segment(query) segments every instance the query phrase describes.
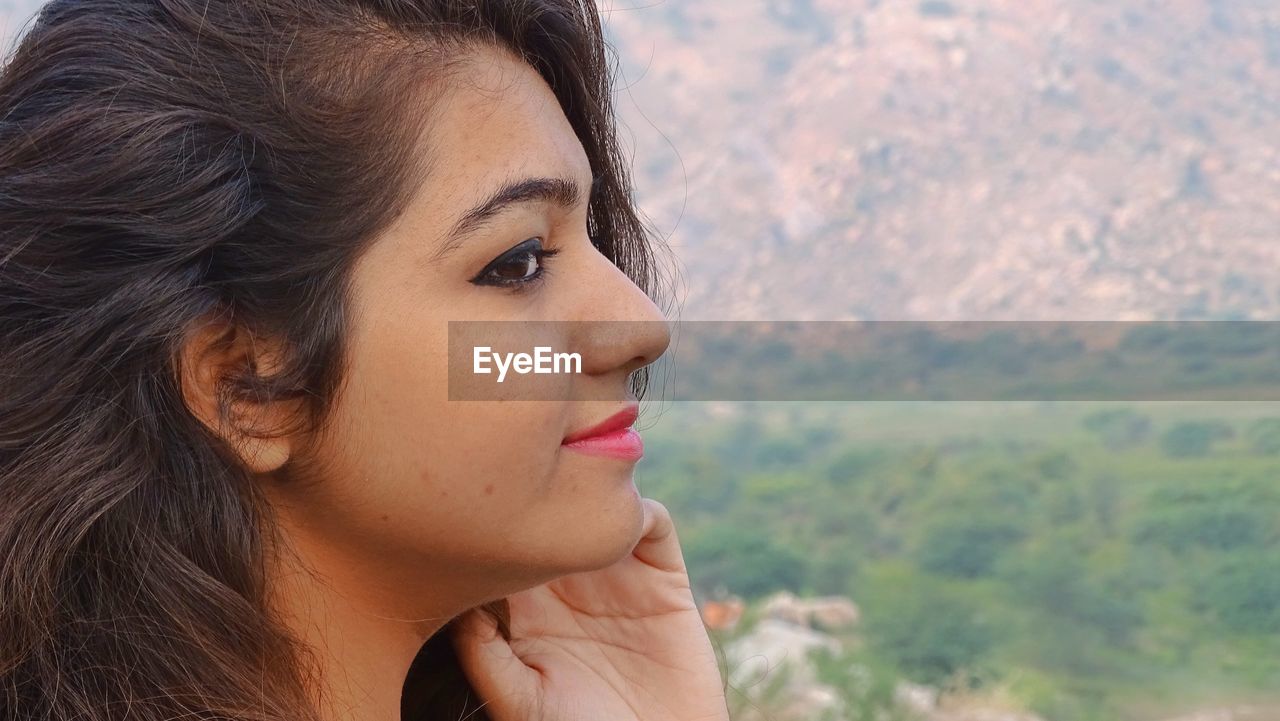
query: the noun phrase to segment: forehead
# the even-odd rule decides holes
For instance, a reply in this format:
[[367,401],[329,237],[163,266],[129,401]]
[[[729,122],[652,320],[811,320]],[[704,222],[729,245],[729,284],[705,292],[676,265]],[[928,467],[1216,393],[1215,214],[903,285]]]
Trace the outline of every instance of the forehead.
[[550,87],[533,68],[505,49],[486,46],[473,50],[450,73],[423,137],[422,154],[428,176],[416,206],[447,213],[445,206],[456,211],[489,194],[501,181],[523,176],[572,177],[589,186],[592,173],[587,156]]

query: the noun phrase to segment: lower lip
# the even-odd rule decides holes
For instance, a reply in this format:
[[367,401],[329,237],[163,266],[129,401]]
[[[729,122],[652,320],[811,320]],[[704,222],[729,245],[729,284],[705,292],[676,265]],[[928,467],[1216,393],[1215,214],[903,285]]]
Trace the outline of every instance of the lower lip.
[[600,456],[634,461],[640,459],[643,455],[643,441],[639,433],[631,428],[627,428],[609,433],[582,439],[569,443],[565,443],[563,447],[589,455]]

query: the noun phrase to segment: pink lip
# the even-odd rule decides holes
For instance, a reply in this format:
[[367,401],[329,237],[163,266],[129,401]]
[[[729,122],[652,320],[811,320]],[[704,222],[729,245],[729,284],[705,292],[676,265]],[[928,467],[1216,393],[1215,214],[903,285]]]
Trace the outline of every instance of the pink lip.
[[581,431],[570,434],[561,444],[565,447],[584,454],[616,458],[626,460],[637,460],[643,456],[643,441],[640,434],[630,427],[635,421],[638,414],[638,404],[631,405],[600,423]]

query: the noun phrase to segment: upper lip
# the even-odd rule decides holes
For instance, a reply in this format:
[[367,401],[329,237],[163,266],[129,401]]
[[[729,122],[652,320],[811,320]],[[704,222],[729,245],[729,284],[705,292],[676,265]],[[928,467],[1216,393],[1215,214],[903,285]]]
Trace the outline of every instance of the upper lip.
[[565,437],[561,444],[568,444],[588,438],[604,435],[624,429],[631,426],[637,418],[639,408],[637,403],[631,403],[620,411],[596,424],[581,430],[572,433]]

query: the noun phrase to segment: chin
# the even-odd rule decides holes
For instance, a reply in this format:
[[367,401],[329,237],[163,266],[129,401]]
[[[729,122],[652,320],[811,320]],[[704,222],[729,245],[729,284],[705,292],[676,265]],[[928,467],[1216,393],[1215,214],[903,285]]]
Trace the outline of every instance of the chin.
[[641,535],[644,517],[643,505],[638,491],[628,478],[624,481],[630,489],[618,494],[602,506],[583,511],[575,528],[566,530],[562,537],[571,544],[570,552],[574,554],[575,571],[595,570],[609,566],[625,557],[633,550]]

